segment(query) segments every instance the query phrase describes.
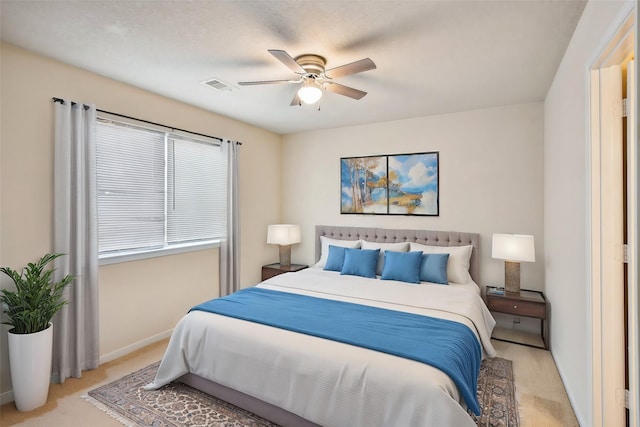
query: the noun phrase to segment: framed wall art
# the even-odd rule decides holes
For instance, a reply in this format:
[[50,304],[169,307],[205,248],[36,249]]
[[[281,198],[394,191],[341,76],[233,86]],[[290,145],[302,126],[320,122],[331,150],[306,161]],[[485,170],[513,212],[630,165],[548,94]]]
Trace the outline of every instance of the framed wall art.
[[421,215],[439,216],[439,152],[434,152],[356,157],[341,158],[341,214]]

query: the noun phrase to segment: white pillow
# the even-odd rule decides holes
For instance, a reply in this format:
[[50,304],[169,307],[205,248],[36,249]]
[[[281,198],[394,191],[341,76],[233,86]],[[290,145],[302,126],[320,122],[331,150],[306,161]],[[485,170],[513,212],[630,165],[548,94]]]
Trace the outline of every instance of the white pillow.
[[409,252],[409,242],[391,243],[382,243],[365,241],[363,240],[361,245],[361,249],[380,249],[380,251],[376,268],[376,275],[381,276],[383,270],[385,257],[384,253],[386,250],[398,252]]
[[324,268],[326,262],[328,257],[329,249],[329,245],[350,248],[360,248],[361,244],[361,240],[341,240],[329,238],[324,236],[320,236],[321,246],[321,256],[318,262],[313,266],[315,267]]
[[462,246],[436,246],[424,245],[410,242],[410,251],[421,251],[425,254],[434,253],[448,253],[449,255],[447,267],[447,277],[450,282],[462,284],[469,282],[471,278],[469,273],[470,263],[470,258],[473,247],[472,245]]

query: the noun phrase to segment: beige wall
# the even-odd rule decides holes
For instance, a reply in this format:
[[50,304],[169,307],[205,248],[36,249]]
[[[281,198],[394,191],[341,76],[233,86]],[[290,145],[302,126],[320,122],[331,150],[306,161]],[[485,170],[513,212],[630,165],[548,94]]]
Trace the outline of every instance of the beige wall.
[[[18,268],[52,250],[53,132],[53,110],[51,97],[59,97],[95,104],[101,109],[198,132],[241,141],[240,162],[241,224],[242,228],[241,281],[244,286],[256,283],[260,280],[260,266],[277,259],[277,249],[265,244],[267,224],[280,220],[280,192],[281,136],[273,133],[147,92],[104,77],[39,56],[6,44],[1,44],[1,53],[0,216],[0,265]],[[160,336],[172,328],[188,307],[218,294],[218,250],[203,251],[100,267],[100,353],[103,358],[113,356]],[[0,335],[0,394],[10,389],[6,344],[6,325]],[[11,286],[2,276],[0,286]]]
[[551,330],[551,350],[580,425],[588,426],[593,425],[592,403],[590,314],[589,249],[587,235],[590,207],[587,192],[590,179],[588,168],[589,125],[587,118],[589,103],[587,72],[615,30],[615,23],[625,2],[610,2],[590,1],[585,8],[582,16],[545,100],[545,152],[544,185],[545,209],[544,213],[545,229],[545,275],[547,294],[552,309]]
[[[314,228],[315,224],[418,228],[434,230],[454,230],[480,233],[481,284],[504,284],[504,262],[491,259],[491,233],[518,233],[535,235],[537,260],[543,260],[543,103],[533,103],[367,125],[308,132],[285,136],[283,147],[283,220],[302,225],[302,243],[293,247],[292,260],[306,264],[314,262]],[[352,215],[340,215],[340,157],[422,152],[439,150],[440,166],[440,213],[439,217]],[[544,263],[522,263],[522,287],[544,290]]]

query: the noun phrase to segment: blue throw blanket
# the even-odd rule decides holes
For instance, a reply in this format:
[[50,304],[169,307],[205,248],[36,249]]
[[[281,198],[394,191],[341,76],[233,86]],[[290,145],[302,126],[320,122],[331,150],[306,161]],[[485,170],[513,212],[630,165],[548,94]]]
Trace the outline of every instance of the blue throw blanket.
[[194,307],[190,310],[200,310],[263,324],[374,350],[422,362],[437,368],[447,374],[455,383],[468,406],[474,414],[481,415],[477,396],[477,382],[481,360],[481,346],[473,332],[465,325],[452,321],[362,305],[258,288],[248,288],[225,297],[211,300]]

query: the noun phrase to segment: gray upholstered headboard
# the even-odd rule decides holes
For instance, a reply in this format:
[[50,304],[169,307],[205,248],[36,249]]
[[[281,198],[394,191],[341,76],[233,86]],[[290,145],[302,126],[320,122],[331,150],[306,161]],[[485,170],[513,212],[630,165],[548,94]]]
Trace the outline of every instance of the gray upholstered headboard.
[[446,231],[414,230],[335,226],[316,225],[316,241],[315,258],[317,262],[321,254],[321,249],[320,236],[324,236],[335,239],[344,240],[357,240],[361,239],[373,242],[387,243],[404,242],[414,242],[434,246],[460,246],[473,245],[473,249],[470,262],[470,274],[474,281],[479,285],[479,233],[456,232]]

